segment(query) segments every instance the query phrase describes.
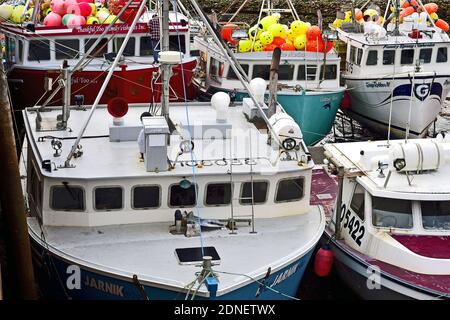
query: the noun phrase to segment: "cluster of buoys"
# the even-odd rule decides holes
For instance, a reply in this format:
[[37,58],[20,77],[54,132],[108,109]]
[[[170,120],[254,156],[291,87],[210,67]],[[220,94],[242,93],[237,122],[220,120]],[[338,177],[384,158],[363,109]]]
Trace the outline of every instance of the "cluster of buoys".
[[[277,47],[284,51],[297,51],[328,52],[334,47],[331,41],[327,43],[326,48],[319,26],[313,26],[309,23],[300,20],[296,20],[291,23],[289,27],[287,25],[279,23],[280,15],[272,15],[264,17],[259,23],[250,28],[248,32],[248,39],[243,39],[237,42],[231,38],[231,32],[237,28],[236,24],[228,28],[232,31],[222,33],[222,38],[226,40],[230,43],[238,46],[238,52],[244,53],[247,52],[273,51]],[[226,25],[223,29],[226,29]]]
[[[426,3],[423,7],[415,0],[402,0],[400,4],[401,4],[401,10],[399,15],[401,21],[405,18],[410,16],[416,12],[420,13],[424,11],[428,12],[428,13],[433,20],[436,26],[446,32],[449,32],[450,28],[448,23],[442,19],[440,19],[437,13],[439,6],[435,3]],[[380,25],[383,23],[383,18],[377,10],[371,8],[364,11],[364,13],[360,8],[355,8],[355,20],[360,23],[369,22],[374,22]],[[334,27],[339,28],[341,27],[342,23],[347,23],[351,22],[352,16],[352,11],[346,11],[344,19],[336,18],[333,24]],[[394,7],[391,6],[391,11],[394,12]]]
[[[125,0],[110,0],[102,5],[95,4],[93,0],[44,0],[40,6],[40,22],[44,25],[50,27],[66,26],[71,28],[84,25],[99,24],[110,24],[114,19],[125,3]],[[10,4],[4,4],[0,5],[0,18],[11,21],[15,23],[22,23],[30,20],[34,9],[34,3],[32,0],[28,9],[23,5],[14,6]],[[133,10],[127,9],[122,16],[122,22],[118,18],[115,23],[120,23],[129,19],[134,14]]]

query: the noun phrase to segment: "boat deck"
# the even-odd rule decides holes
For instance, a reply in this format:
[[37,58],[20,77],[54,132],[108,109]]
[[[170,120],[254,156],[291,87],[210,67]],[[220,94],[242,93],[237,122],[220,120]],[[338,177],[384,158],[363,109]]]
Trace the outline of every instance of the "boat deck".
[[[250,277],[258,278],[265,275],[268,268],[272,268],[272,273],[297,260],[314,247],[322,234],[325,224],[320,207],[314,205],[307,214],[278,218],[255,220],[255,234],[250,233],[251,229],[246,223],[237,223],[237,234],[230,234],[230,230],[202,231],[202,238],[173,235],[168,232],[170,223],[158,223],[110,226],[92,228],[62,227],[45,226],[45,240],[51,252],[80,265],[96,269],[103,273],[131,279],[135,273],[143,284],[152,284],[180,291],[195,279],[195,273],[201,271],[200,266],[179,264],[175,255],[175,248],[199,247],[202,240],[204,246],[214,246],[221,259],[220,264],[212,268],[219,273],[219,285],[218,296],[231,291],[253,281]],[[28,218],[31,237],[36,241],[41,242],[41,229],[36,219]],[[199,294],[207,294],[206,288],[202,287]]]

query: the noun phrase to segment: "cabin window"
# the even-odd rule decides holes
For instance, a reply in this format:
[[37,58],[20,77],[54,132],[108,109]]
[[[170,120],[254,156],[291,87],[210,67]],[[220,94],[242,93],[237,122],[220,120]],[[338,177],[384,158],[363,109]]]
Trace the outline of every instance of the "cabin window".
[[270,65],[254,65],[253,68],[253,78],[259,77],[265,80],[269,80],[270,78]]
[[50,45],[49,40],[31,40],[29,43],[28,61],[37,61],[50,60]]
[[210,61],[210,70],[209,74],[211,78],[216,80],[217,81],[221,81],[221,80],[223,73],[224,63],[220,61],[213,58],[211,58]]
[[85,211],[85,204],[84,189],[78,186],[73,186],[69,184],[62,184],[64,185],[52,186],[50,192],[50,205],[51,209],[55,210],[66,211]]
[[175,51],[179,51],[183,53],[186,53],[185,36],[183,35],[176,35],[172,36],[169,36],[169,46],[170,50]]
[[421,201],[422,222],[423,228],[429,230],[450,230],[450,201]]
[[355,63],[356,59],[356,47],[352,46],[350,48],[349,62],[354,63]]
[[7,36],[5,43],[5,52],[6,56],[5,57],[7,62],[10,63],[16,63],[16,58],[15,54],[16,48],[16,41],[14,38],[8,37]]
[[394,65],[395,61],[395,50],[385,50],[383,53],[383,65]]
[[160,187],[155,185],[146,185],[144,186],[137,186],[133,187],[132,192],[132,209],[145,209],[158,208],[160,205]]
[[153,53],[153,51],[150,37],[141,37],[140,40],[140,56],[151,56]]
[[307,65],[307,78],[305,72],[305,67],[304,65],[300,65],[298,69],[297,81],[298,80],[303,80],[314,81],[316,78],[317,66],[315,65]]
[[98,187],[94,189],[95,209],[98,210],[117,210],[123,208],[123,189],[120,187]]
[[372,197],[372,221],[373,225],[377,227],[392,228],[396,228],[411,229],[413,225],[412,214],[412,208],[411,201],[407,200],[397,199],[384,198],[380,197]]
[[30,210],[33,216],[37,217],[42,218],[42,209],[43,187],[43,183],[40,178],[38,174],[38,170],[36,170],[35,162],[31,160],[32,156],[30,147],[28,150],[28,167],[31,168],[31,173],[27,182],[27,188],[29,200],[29,204]]
[[350,206],[350,207],[357,215],[361,220],[364,220],[364,203],[365,191],[363,187],[359,184],[357,184],[354,192]]
[[361,65],[363,53],[363,50],[359,48],[357,50],[357,58],[356,63],[357,65]]
[[447,48],[445,47],[440,47],[442,48],[438,48],[437,55],[437,57],[436,62],[440,63],[447,62]]
[[19,46],[18,47],[18,62],[22,62],[23,60],[23,42],[24,41],[20,40],[18,42]]
[[[268,182],[264,181],[253,181],[253,204],[261,204],[266,202],[267,196],[268,186]],[[247,205],[252,204],[252,182],[244,182],[242,185],[241,190],[240,205]]]
[[[135,56],[135,39],[134,37],[130,37],[127,43],[123,52],[123,56]],[[122,37],[114,39],[113,44],[113,52],[118,52],[123,43],[123,42],[125,38]]]
[[401,63],[402,65],[406,65],[413,64],[414,60],[414,49],[405,49],[401,51]]
[[[238,79],[234,71],[230,65],[228,72],[227,79],[233,80],[237,80]],[[244,71],[248,76],[249,73],[249,65],[247,64],[241,64],[241,66]]]
[[373,66],[378,64],[378,51],[376,50],[371,50],[367,52],[369,53],[368,54],[366,64],[368,66]]
[[324,68],[325,67],[321,66],[320,77],[325,80],[335,80],[337,77],[337,65],[326,65],[325,68],[325,74],[324,72]]
[[232,188],[231,183],[212,183],[207,185],[206,194],[206,199],[205,201],[206,205],[214,206],[225,205],[230,204],[232,195]]
[[60,60],[67,59],[74,59],[78,57],[80,44],[78,39],[62,39],[60,40],[56,40],[55,43],[55,55],[56,59]]
[[[296,67],[293,65],[280,65],[279,68],[278,79],[281,80],[293,80],[294,68]],[[269,78],[270,80],[270,76],[269,74]]]
[[431,48],[425,48],[420,50],[419,59],[422,63],[429,63],[431,62],[432,50]]
[[299,177],[295,178],[284,179],[278,182],[278,186],[276,194],[276,198],[275,202],[284,202],[295,201],[299,200],[303,197],[304,193],[304,177]]
[[195,205],[196,201],[196,194],[195,189],[197,188],[193,185],[186,189],[182,188],[180,185],[176,184],[170,187],[170,197],[169,202],[171,207],[192,207]]
[[[104,54],[107,53],[108,47],[108,40],[106,39],[102,39],[97,45],[90,55],[92,57],[103,57]],[[91,46],[94,44],[95,40],[93,39],[86,39],[84,43],[85,45],[85,53],[87,53]]]
[[362,49],[351,46],[350,49],[350,58],[349,62],[358,65],[362,64],[361,63],[363,52],[363,50]]

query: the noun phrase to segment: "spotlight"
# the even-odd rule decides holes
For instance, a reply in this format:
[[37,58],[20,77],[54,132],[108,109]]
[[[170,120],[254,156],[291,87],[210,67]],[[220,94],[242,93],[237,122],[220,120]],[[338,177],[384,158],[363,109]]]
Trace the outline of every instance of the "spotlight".
[[398,171],[400,171],[406,167],[406,163],[405,159],[401,158],[396,158],[398,159],[395,159],[393,164],[394,164],[395,169]]

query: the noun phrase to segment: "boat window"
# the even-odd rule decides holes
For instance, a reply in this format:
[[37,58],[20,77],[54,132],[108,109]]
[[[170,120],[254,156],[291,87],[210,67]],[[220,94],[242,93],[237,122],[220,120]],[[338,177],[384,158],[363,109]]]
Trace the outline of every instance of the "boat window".
[[432,50],[431,48],[425,48],[420,50],[419,59],[422,63],[429,63],[431,62]]
[[[281,80],[293,80],[294,68],[296,67],[293,65],[280,65],[279,68],[278,79]],[[270,80],[270,76],[269,74],[269,78]]]
[[413,64],[414,60],[414,49],[405,49],[401,51],[401,63],[402,65],[406,65]]
[[146,185],[144,186],[137,186],[133,187],[132,192],[132,209],[143,209],[158,208],[160,205],[160,187],[155,185]]
[[140,56],[151,56],[153,53],[153,51],[150,37],[141,37],[140,40]]
[[207,185],[206,194],[206,205],[216,206],[221,205],[226,205],[230,204],[231,200],[232,192],[232,188],[230,183],[212,183]]
[[387,50],[383,51],[383,65],[393,65],[395,62],[395,50]]
[[84,189],[78,186],[72,186],[68,184],[57,186],[52,186],[50,192],[50,206],[53,210],[74,211],[85,211],[85,204]]
[[15,54],[16,46],[16,41],[15,39],[10,37],[6,37],[5,46],[5,57],[7,62],[10,63],[16,63],[16,58]]
[[361,65],[362,60],[363,50],[360,48],[358,48],[357,51],[357,58],[356,63],[357,65]]
[[363,52],[363,50],[362,49],[351,46],[350,49],[350,53],[349,62],[358,65],[362,64],[361,63]]
[[265,80],[269,80],[270,78],[270,65],[254,65],[253,68],[253,73],[252,77],[254,78],[258,77],[263,79]]
[[170,50],[175,51],[180,51],[184,53],[186,53],[185,38],[185,36],[183,35],[175,35],[173,36],[169,36],[169,46]]
[[437,60],[435,60],[439,63],[447,62],[447,48],[445,47],[440,47],[442,48],[438,48],[437,56]]
[[440,230],[450,230],[450,201],[422,201],[421,204],[422,220],[422,224],[424,229]]
[[376,50],[371,50],[367,52],[369,53],[368,54],[366,64],[368,66],[373,66],[378,64],[378,51]]
[[192,185],[187,188],[182,188],[179,184],[175,184],[170,187],[170,206],[173,207],[192,207],[194,206],[196,202],[195,187],[196,186]]
[[412,208],[411,201],[407,200],[376,197],[372,197],[372,221],[373,225],[379,227],[394,228],[398,228],[411,229],[413,225],[412,214]]
[[363,187],[359,184],[357,184],[354,192],[353,195],[350,206],[351,208],[357,215],[361,220],[364,220],[364,203],[365,191]]
[[22,62],[23,60],[23,42],[24,41],[20,40],[18,42],[19,46],[18,47],[18,62]]
[[317,65],[308,65],[307,68],[307,78],[306,80],[305,67],[304,65],[300,65],[298,69],[297,81],[298,80],[303,80],[314,81],[316,78]]
[[279,181],[277,191],[276,198],[275,202],[284,202],[300,200],[304,194],[304,180],[301,176],[297,178],[293,178],[285,179]]
[[337,77],[337,65],[326,65],[325,68],[325,75],[324,72],[324,68],[325,67],[321,66],[320,75],[321,79],[324,73],[324,75],[323,80],[335,80]]
[[[232,80],[236,80],[238,79],[234,71],[230,66],[229,68],[227,78],[228,79]],[[247,64],[241,64],[241,66],[245,73],[248,75],[249,69],[249,65]]]
[[[123,56],[135,56],[135,39],[134,37],[130,37],[127,43],[123,52]],[[125,38],[123,37],[118,38],[114,39],[113,44],[113,52],[118,52],[123,43],[123,42]]]
[[223,74],[224,63],[217,60],[213,58],[211,58],[210,63],[210,70],[209,74],[211,78],[216,80],[217,81],[221,81],[221,78]]
[[355,63],[356,59],[356,47],[352,46],[350,48],[349,62],[354,63]]
[[28,61],[37,61],[50,60],[50,45],[49,40],[31,40],[29,43]]
[[78,57],[80,44],[78,39],[62,39],[60,40],[56,40],[55,43],[55,55],[56,59],[62,60],[65,59],[74,59]]
[[[102,39],[97,45],[91,54],[91,57],[103,57],[104,54],[107,53],[108,45],[108,40],[106,39]],[[95,40],[96,39],[85,39],[85,53],[87,53],[91,46],[94,44]]]
[[95,198],[95,210],[115,210],[123,208],[123,189],[120,187],[98,187],[94,189]]
[[31,168],[31,174],[29,175],[29,179],[27,179],[27,184],[28,198],[30,210],[33,216],[37,217],[42,218],[42,209],[43,187],[43,183],[39,177],[38,172],[34,163],[35,162],[31,160],[32,156],[29,148],[28,153],[28,168]]
[[[266,202],[267,196],[268,186],[268,182],[264,181],[253,181],[253,194],[254,204],[260,204]],[[252,204],[252,182],[242,182],[240,201],[240,205],[245,205]]]

